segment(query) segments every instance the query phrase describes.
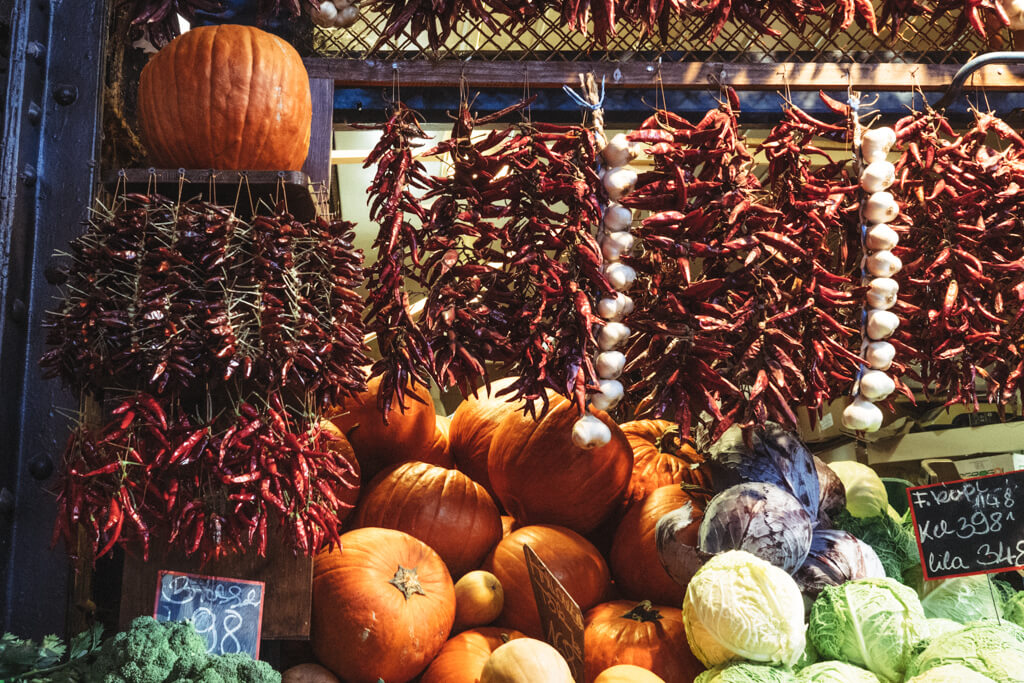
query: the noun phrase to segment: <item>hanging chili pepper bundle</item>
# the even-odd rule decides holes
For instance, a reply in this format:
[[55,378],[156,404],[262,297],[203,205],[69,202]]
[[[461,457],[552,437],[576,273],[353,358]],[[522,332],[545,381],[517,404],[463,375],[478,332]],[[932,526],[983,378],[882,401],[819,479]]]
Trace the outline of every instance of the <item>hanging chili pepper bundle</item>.
[[1024,140],[1013,128],[991,114],[977,113],[972,127],[959,136],[941,114],[929,111],[902,119],[896,124],[897,150],[903,153],[896,165],[896,192],[911,229],[900,232],[900,243],[895,252],[905,264],[901,277],[900,300],[894,309],[902,320],[894,345],[917,362],[906,369],[906,377],[920,383],[926,396],[977,407],[977,382],[987,386],[987,400],[1003,408],[1020,393],[1024,362],[1021,346],[1024,339],[1024,228],[1019,211],[1019,192],[1024,183]]
[[355,504],[360,478],[348,443],[306,420],[290,418],[276,393],[261,409],[243,401],[235,414],[228,410],[210,420],[198,418],[177,404],[146,393],[129,395],[110,411],[110,418],[100,427],[78,426],[67,443],[57,498],[58,512],[54,535],[73,547],[77,532],[83,528],[96,558],[119,544],[127,548],[140,548],[145,559],[154,545],[186,555],[199,554],[204,560],[254,549],[261,556],[265,555],[268,535],[274,528],[297,554],[311,555],[337,541],[341,524]]
[[322,220],[303,224],[285,213],[242,221],[227,208],[194,201],[179,206],[164,197],[128,196],[124,210],[96,212],[86,233],[72,242],[67,294],[58,309],[47,317],[49,349],[40,361],[47,377],[58,377],[70,388],[96,395],[112,387],[163,394],[235,396],[239,384],[264,396],[281,390],[306,395],[313,405],[324,408],[366,388],[360,366],[368,362],[363,352],[362,299],[355,291],[362,279],[361,256],[352,250],[352,224]]
[[[202,18],[202,14],[215,15],[225,10],[225,0],[131,0],[130,13],[133,25],[145,28],[148,39],[157,47],[163,47],[180,34],[179,15],[191,25]],[[285,15],[296,17],[301,15],[303,7],[315,8],[320,4],[315,0],[259,0],[257,14],[263,20],[267,20]]]

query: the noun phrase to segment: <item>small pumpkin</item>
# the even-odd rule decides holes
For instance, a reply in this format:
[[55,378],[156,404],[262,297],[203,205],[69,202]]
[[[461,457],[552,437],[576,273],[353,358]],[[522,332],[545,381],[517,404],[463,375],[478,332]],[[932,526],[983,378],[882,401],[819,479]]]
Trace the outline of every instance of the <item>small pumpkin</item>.
[[510,641],[498,647],[490,656],[485,664],[480,676],[480,683],[573,683],[573,676],[568,664],[555,648],[545,642],[529,638],[523,638]]
[[446,467],[451,463],[444,455],[437,462],[429,459],[436,454],[428,450],[437,428],[433,400],[426,387],[415,385],[406,389],[403,409],[396,397],[384,423],[384,414],[379,410],[378,403],[382,377],[375,377],[368,382],[367,390],[353,397],[342,406],[329,411],[327,416],[349,440],[359,461],[364,481],[368,481],[385,468],[407,461],[421,461]]
[[508,515],[501,515],[502,533],[502,537],[505,537],[519,526],[515,519]]
[[450,418],[443,415],[435,415],[435,431],[431,441],[426,450],[427,455],[423,459],[424,462],[429,462],[442,465],[450,468],[454,467],[454,463],[449,452],[449,442]]
[[504,589],[504,608],[498,622],[534,637],[543,637],[543,631],[524,556],[523,545],[529,545],[584,612],[602,600],[609,588],[610,579],[608,569],[603,558],[594,546],[580,535],[566,528],[548,525],[535,525],[519,528],[500,541],[484,563],[483,568],[496,576]]
[[354,526],[391,528],[406,532],[430,546],[441,556],[453,576],[459,576],[478,567],[485,557],[500,539],[502,531],[499,512],[487,492],[461,472],[421,462],[407,462],[381,474],[366,487],[354,520]]
[[[656,525],[664,515],[690,503],[697,515],[702,514],[705,506],[705,498],[682,489],[679,484],[662,486],[652,491],[646,499],[631,506],[615,531],[609,556],[609,565],[617,587],[626,596],[637,600],[647,598],[659,604],[681,604],[685,593],[685,587],[676,582],[665,569],[659,556],[656,541]],[[693,543],[695,548],[700,516],[693,528]]]
[[455,612],[454,588],[449,574],[440,556],[424,543],[401,531],[376,528],[362,528],[342,534],[339,548],[319,554],[314,560],[311,641],[317,660],[350,683],[375,683],[382,678],[390,683],[405,683],[419,674],[441,649],[451,630]]
[[503,418],[494,432],[488,457],[488,471],[492,487],[505,510],[523,524],[556,524],[584,534],[594,529],[621,503],[630,479],[633,461],[632,450],[624,435],[611,418],[604,411],[592,411],[593,416],[605,423],[612,433],[611,440],[603,446],[587,450],[575,446],[572,440],[573,425],[579,417],[575,404],[561,396],[552,395],[548,410],[537,420],[520,412],[509,413]]
[[457,468],[482,485],[493,495],[488,474],[487,459],[493,433],[504,416],[522,408],[523,403],[510,401],[507,396],[497,396],[498,392],[510,386],[517,378],[513,377],[500,379],[491,383],[489,393],[486,387],[481,387],[473,394],[460,403],[452,417],[449,433],[449,450]]
[[311,663],[307,663],[292,667],[282,673],[282,678],[281,683],[340,683],[340,681],[331,671],[320,665]]
[[420,683],[478,683],[484,666],[493,651],[510,640],[526,637],[521,633],[510,629],[495,627],[481,627],[465,631],[453,637],[445,643],[440,652],[421,677]]
[[610,667],[602,672],[594,679],[594,683],[665,683],[664,679],[661,678],[652,672],[637,666],[628,664],[623,664]]
[[455,583],[456,611],[454,630],[461,630],[491,623],[501,614],[504,603],[504,592],[500,581],[492,573],[481,570],[468,572]]
[[307,156],[310,140],[312,108],[308,74],[299,54],[286,40],[247,25],[198,26],[178,37],[152,57],[142,71],[138,94],[138,118],[144,143],[155,166],[167,168],[246,170],[301,170]]
[[681,438],[676,424],[665,420],[637,420],[622,424],[621,429],[632,448],[634,458],[631,478],[626,497],[627,504],[642,500],[652,491],[662,486],[683,483],[709,489],[711,485],[710,473],[703,465],[703,458],[689,441]]
[[601,604],[586,612],[584,636],[585,678],[590,683],[603,671],[617,664],[632,664],[655,673],[667,683],[689,683],[705,668],[689,650],[680,608],[655,606],[648,602],[615,601]]

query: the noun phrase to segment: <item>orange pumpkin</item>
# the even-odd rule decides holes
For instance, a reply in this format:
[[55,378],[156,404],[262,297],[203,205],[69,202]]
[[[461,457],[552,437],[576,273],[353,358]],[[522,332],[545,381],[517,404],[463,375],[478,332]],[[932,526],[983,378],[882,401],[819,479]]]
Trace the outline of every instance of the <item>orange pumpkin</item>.
[[703,458],[693,447],[690,442],[680,439],[677,424],[664,420],[638,420],[622,424],[621,428],[632,448],[634,457],[632,474],[626,498],[628,503],[641,500],[657,488],[671,484],[684,483],[711,489],[711,476],[703,464]]
[[391,683],[405,683],[419,674],[441,649],[452,628],[455,611],[455,596],[451,578],[441,558],[426,544],[401,531],[364,527],[341,535],[341,548],[317,555],[314,564],[311,643],[317,660],[349,683],[376,683],[381,678]]
[[610,567],[617,586],[624,596],[636,599],[648,599],[661,604],[681,604],[685,593],[685,588],[672,579],[661,564],[656,543],[656,525],[662,516],[688,503],[692,504],[696,513],[696,523],[692,525],[693,547],[697,545],[697,532],[705,504],[704,499],[684,490],[678,485],[667,485],[654,490],[646,499],[631,506],[616,530],[609,555]]
[[435,431],[431,441],[426,450],[427,454],[422,461],[440,465],[449,468],[454,468],[454,463],[449,451],[449,442],[450,418],[442,415],[435,415]]
[[522,407],[522,402],[509,402],[507,396],[495,396],[499,391],[511,385],[517,378],[502,378],[490,384],[490,392],[484,387],[479,388],[477,392],[460,403],[452,417],[449,434],[449,451],[457,467],[475,481],[481,484],[493,495],[489,477],[487,459],[493,433],[501,420],[508,414],[514,412]]
[[512,517],[508,515],[501,515],[502,533],[502,537],[506,536],[514,530],[519,527],[518,522]]
[[500,539],[502,531],[499,512],[487,492],[461,472],[420,462],[408,462],[383,473],[366,487],[354,520],[355,527],[383,527],[403,531],[426,543],[439,554],[454,577],[476,568]]
[[[329,420],[321,420],[319,424],[328,450],[342,457],[351,464],[355,472],[355,480],[357,481],[361,478],[359,462],[350,443],[341,431]],[[339,520],[345,520],[356,506],[360,492],[360,485],[345,493],[341,501],[352,507],[339,506],[336,514]]]
[[459,634],[447,641],[440,652],[421,677],[420,683],[478,683],[481,672],[491,653],[501,645],[510,640],[524,637],[523,633],[510,629],[495,627],[478,627]]
[[174,40],[150,59],[142,71],[138,95],[138,117],[146,147],[155,166],[170,168],[246,170],[301,170],[309,149],[312,109],[308,75],[300,55],[287,41],[250,26],[224,25],[194,28]]
[[612,433],[610,443],[587,451],[573,445],[572,424],[579,418],[575,405],[562,396],[551,397],[548,411],[537,421],[521,412],[507,413],[494,433],[488,457],[488,470],[492,487],[505,510],[523,524],[547,523],[564,526],[583,534],[595,529],[608,515],[620,505],[629,482],[633,463],[632,451],[624,435],[611,418],[604,411],[591,411],[595,416],[607,424]]
[[680,608],[652,606],[650,602],[615,601],[601,604],[586,612],[584,637],[585,675],[587,683],[592,683],[601,672],[617,664],[632,664],[651,671],[668,683],[690,683],[705,668],[691,652],[688,645]]
[[417,385],[406,390],[404,410],[396,398],[393,402],[385,423],[383,414],[378,407],[378,397],[381,387],[381,377],[374,377],[368,384],[367,390],[347,401],[343,407],[329,411],[328,417],[348,438],[361,465],[364,481],[368,481],[386,467],[409,461],[421,461],[444,466],[449,462],[445,456],[437,462],[429,460],[433,454],[429,451],[437,428],[433,400],[427,388]]
[[599,602],[609,589],[610,578],[606,563],[595,547],[580,535],[566,528],[548,525],[536,525],[519,528],[500,541],[482,567],[496,576],[504,589],[504,608],[498,622],[536,638],[543,638],[543,632],[526,565],[523,546],[528,544],[584,611]]

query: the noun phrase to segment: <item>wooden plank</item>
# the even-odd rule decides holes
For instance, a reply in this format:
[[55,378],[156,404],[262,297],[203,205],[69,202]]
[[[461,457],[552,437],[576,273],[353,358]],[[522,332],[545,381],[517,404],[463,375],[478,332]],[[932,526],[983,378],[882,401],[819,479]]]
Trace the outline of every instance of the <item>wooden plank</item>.
[[311,179],[319,210],[323,213],[327,212],[329,194],[333,140],[334,83],[330,78],[315,77],[310,74],[310,86],[312,101],[312,115],[310,144],[307,158],[302,169]]
[[127,555],[125,560],[120,611],[120,627],[124,629],[133,618],[142,615],[152,615],[156,596],[158,571],[166,570],[259,581],[266,583],[262,638],[269,640],[282,640],[305,639],[309,637],[310,625],[313,560],[308,557],[295,557],[287,546],[272,534],[267,545],[267,557],[261,558],[251,555],[231,556],[202,565],[198,558],[170,557],[143,563],[140,558]]
[[[669,89],[707,89],[713,79],[743,90],[826,90],[845,90],[849,86],[866,91],[906,91],[914,86],[927,91],[943,91],[949,84],[960,65],[799,63],[754,64],[696,63],[664,63],[659,67],[647,62],[469,62],[452,60],[433,63],[422,60],[393,62],[313,58],[304,60],[312,78],[333,79],[336,86],[391,87],[397,69],[402,86],[458,87],[463,78],[470,86],[500,88],[520,88],[527,81],[535,88],[552,88],[578,84],[578,74],[593,71],[597,78],[605,77],[609,87],[649,88],[658,86],[659,69],[663,86]],[[1024,90],[1024,68],[993,65],[977,72],[968,83],[968,87],[1000,91]]]

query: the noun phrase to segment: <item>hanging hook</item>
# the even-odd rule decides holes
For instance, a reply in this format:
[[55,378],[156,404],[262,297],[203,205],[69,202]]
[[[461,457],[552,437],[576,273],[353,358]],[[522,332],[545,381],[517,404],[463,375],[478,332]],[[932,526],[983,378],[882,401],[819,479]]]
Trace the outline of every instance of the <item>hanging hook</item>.
[[1003,51],[984,54],[969,61],[958,70],[942,97],[933,105],[933,109],[943,109],[952,104],[954,100],[962,94],[963,88],[969,77],[979,70],[987,66],[996,64],[1005,65],[1024,64],[1024,51]]

